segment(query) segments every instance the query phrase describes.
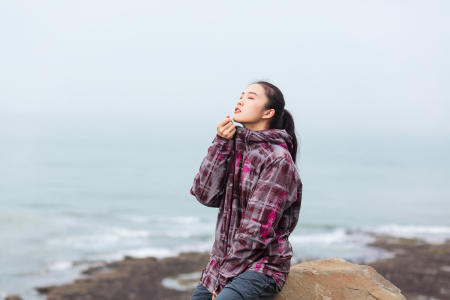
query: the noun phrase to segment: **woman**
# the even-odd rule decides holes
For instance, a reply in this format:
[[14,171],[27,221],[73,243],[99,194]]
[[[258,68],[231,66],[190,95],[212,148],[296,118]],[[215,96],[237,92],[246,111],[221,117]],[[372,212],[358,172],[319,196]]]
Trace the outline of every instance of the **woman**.
[[209,261],[190,300],[207,299],[223,300],[228,299],[273,299],[282,289],[290,270],[290,260],[293,255],[292,246],[287,239],[297,224],[301,205],[302,185],[296,166],[297,143],[293,118],[289,112],[284,109],[285,103],[283,95],[277,87],[265,81],[260,81],[248,86],[241,96],[236,106],[233,119],[244,126],[235,126],[228,116],[217,125],[217,134],[201,165],[190,192],[202,205],[219,208],[214,241]]

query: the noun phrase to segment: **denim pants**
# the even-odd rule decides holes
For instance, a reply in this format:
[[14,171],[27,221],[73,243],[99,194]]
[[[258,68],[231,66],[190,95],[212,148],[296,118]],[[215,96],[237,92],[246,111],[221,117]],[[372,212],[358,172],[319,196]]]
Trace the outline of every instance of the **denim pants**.
[[[231,282],[227,284],[214,300],[273,300],[280,291],[273,278],[260,272],[250,271],[246,271],[233,278]],[[211,300],[213,295],[199,282],[190,300]]]

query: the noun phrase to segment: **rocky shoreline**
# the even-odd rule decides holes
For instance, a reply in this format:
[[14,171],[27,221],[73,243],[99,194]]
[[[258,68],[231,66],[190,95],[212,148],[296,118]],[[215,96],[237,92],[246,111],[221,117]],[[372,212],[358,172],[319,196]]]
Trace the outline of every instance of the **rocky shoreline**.
[[198,282],[202,271],[209,259],[210,255],[208,252],[201,253],[193,252],[183,253],[176,257],[167,257],[162,259],[158,259],[153,257],[143,258],[135,258],[127,256],[122,260],[114,262],[106,263],[101,266],[89,268],[82,273],[84,278],[77,279],[73,283],[57,286],[37,287],[36,290],[41,294],[45,294],[48,300],[65,299],[70,299],[77,300],[84,299],[88,300],[107,299],[128,299],[132,300],[149,299],[159,299],[163,300],[182,299],[190,299],[193,289],[181,290],[165,287],[162,282],[166,278],[173,278],[180,274],[193,273],[198,275],[196,279],[191,279],[191,282]]
[[409,300],[425,300],[450,299],[450,241],[448,238],[444,244],[431,244],[419,239],[398,238],[385,235],[376,235],[376,240],[368,246],[371,246],[387,250],[396,254],[395,257],[377,261],[370,264],[374,269],[386,279],[402,290],[403,295]]
[[[132,300],[151,299],[167,300],[190,299],[193,289],[198,282],[202,271],[209,259],[209,253],[188,252],[175,257],[170,257],[159,259],[153,257],[141,258],[126,257],[122,260],[114,262],[105,262],[98,266],[91,267],[84,271],[80,278],[69,284],[55,286],[37,287],[36,289],[40,294],[44,294],[48,300],[71,300],[128,299]],[[386,235],[372,234],[376,240],[368,246],[395,252],[395,257],[381,260],[368,264],[373,267],[376,271],[399,288],[407,299],[418,300],[441,300],[450,299],[450,240],[438,245],[428,243],[419,239],[398,238]]]

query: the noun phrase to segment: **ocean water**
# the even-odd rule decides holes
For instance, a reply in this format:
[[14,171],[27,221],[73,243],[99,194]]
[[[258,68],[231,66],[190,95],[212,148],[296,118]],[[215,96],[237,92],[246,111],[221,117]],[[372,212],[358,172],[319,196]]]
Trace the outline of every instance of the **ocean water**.
[[[70,282],[83,268],[102,260],[108,261],[120,259],[125,255],[167,257],[186,251],[209,251],[212,247],[217,209],[202,206],[189,191],[200,164],[215,134],[215,123],[190,122],[186,124],[141,119],[28,117],[0,117],[0,298],[8,294],[19,294],[25,299],[42,299],[32,287]],[[336,256],[356,262],[367,263],[391,254],[366,246],[373,239],[367,234],[373,232],[408,237],[420,237],[437,244],[450,237],[450,139],[441,137],[402,136],[389,134],[346,134],[333,131],[322,133],[299,128],[301,143],[298,166],[304,187],[300,221],[290,238],[295,254],[293,263],[305,259],[317,259]]]

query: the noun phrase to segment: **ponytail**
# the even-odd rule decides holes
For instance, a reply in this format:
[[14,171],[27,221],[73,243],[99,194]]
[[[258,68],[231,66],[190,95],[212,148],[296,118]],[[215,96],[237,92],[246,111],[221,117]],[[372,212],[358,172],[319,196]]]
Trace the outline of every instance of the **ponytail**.
[[284,97],[281,91],[274,85],[268,82],[264,81],[258,81],[253,84],[260,84],[264,89],[268,100],[266,104],[266,109],[275,109],[275,114],[270,120],[269,125],[270,129],[284,129],[292,138],[293,147],[290,151],[291,157],[296,165],[296,159],[297,153],[298,143],[295,132],[295,127],[294,120],[291,113],[288,110],[284,109],[285,104]]
[[284,109],[284,110],[280,119],[280,125],[281,123],[280,129],[285,129],[288,134],[292,137],[293,148],[291,152],[290,153],[295,164],[296,162],[296,156],[298,147],[298,143],[295,132],[295,127],[294,120],[291,114],[288,110]]

